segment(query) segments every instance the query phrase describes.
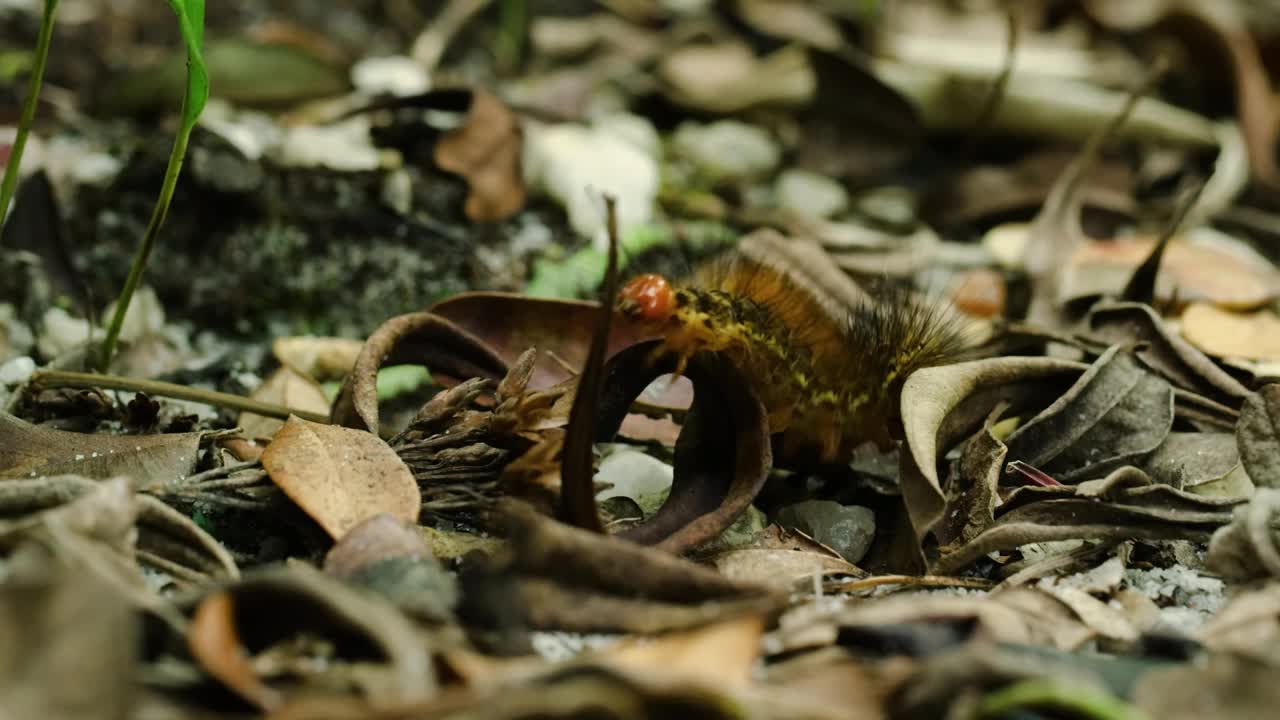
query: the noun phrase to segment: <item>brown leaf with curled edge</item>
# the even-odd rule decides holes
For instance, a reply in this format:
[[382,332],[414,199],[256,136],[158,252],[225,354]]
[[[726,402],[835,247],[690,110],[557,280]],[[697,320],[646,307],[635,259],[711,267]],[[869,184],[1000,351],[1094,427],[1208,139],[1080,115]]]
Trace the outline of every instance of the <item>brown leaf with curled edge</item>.
[[900,455],[900,485],[904,503],[918,542],[922,542],[942,518],[947,497],[938,475],[937,464],[953,444],[979,428],[994,406],[1002,400],[1012,401],[1012,412],[1054,396],[1075,381],[1089,367],[1083,364],[1047,358],[1016,357],[974,361],[920,370],[910,376],[904,385],[900,403],[906,448]]
[[1140,359],[1176,386],[1208,397],[1235,408],[1249,394],[1249,390],[1200,351],[1171,330],[1149,305],[1136,303],[1109,302],[1100,304],[1091,310],[1086,322],[1089,338],[1108,344],[1138,345],[1135,352]]
[[1104,475],[1113,468],[1140,460],[1157,448],[1169,433],[1174,419],[1174,401],[1172,389],[1163,379],[1141,368],[1131,354],[1114,345],[1101,355],[1068,392],[1005,439],[1009,458],[1030,464],[1061,482]]
[[203,599],[196,609],[187,634],[188,647],[195,661],[208,673],[243,699],[259,709],[269,711],[279,706],[283,699],[282,694],[264,683],[258,676],[246,650],[239,639],[235,623],[233,599],[227,591],[214,593]]
[[[428,311],[444,318],[487,344],[509,365],[528,348],[536,346],[541,352],[529,384],[529,389],[543,389],[567,380],[584,365],[591,337],[590,331],[599,321],[601,306],[598,302],[534,297],[513,293],[478,291],[457,294],[435,304]],[[641,341],[653,338],[653,333],[619,314],[612,322],[606,356]]]
[[744,687],[750,683],[755,665],[759,657],[765,622],[761,614],[748,614],[692,630],[671,633],[655,638],[638,638],[624,639],[595,656],[603,664],[620,669],[675,676],[707,683],[719,687]]
[[[694,400],[676,443],[673,484],[669,497],[651,518],[620,533],[621,537],[680,553],[717,537],[741,515],[760,492],[772,466],[772,451],[767,416],[758,398],[733,364],[715,353],[698,353],[690,359],[685,373],[695,388]],[[677,359],[669,354],[654,361],[653,351],[662,341],[652,341],[631,346],[609,359],[600,412],[596,420],[596,442],[609,441],[615,434],[633,401],[655,378],[674,371]]]
[[417,312],[394,317],[384,322],[368,337],[351,371],[334,401],[330,418],[335,424],[378,434],[379,420],[376,382],[378,369],[388,365],[424,364],[432,371],[463,379],[480,377],[498,380],[507,374],[507,363],[482,340],[440,316],[429,312]]
[[32,425],[8,413],[0,412],[0,477],[33,477],[39,475],[75,474],[100,479],[121,475],[129,476],[141,489],[153,484],[175,482],[191,474],[196,467],[199,445],[203,433],[190,433],[123,436],[75,433]]
[[1241,459],[1251,480],[1259,487],[1280,488],[1280,384],[1272,383],[1264,386],[1245,401],[1237,427],[1236,436]]
[[1247,497],[1253,493],[1254,487],[1240,460],[1237,441],[1233,434],[1216,432],[1171,432],[1160,446],[1142,464],[1142,469],[1150,475],[1155,482],[1200,495],[1223,497]]
[[441,169],[464,176],[470,188],[465,207],[466,216],[474,222],[496,222],[512,216],[524,206],[526,193],[520,163],[522,133],[516,115],[498,98],[484,89],[472,89],[470,104],[462,125],[444,134],[437,143],[434,152],[434,160]]
[[[347,586],[302,562],[258,572],[224,588],[203,602],[202,635],[192,640],[192,653],[196,654],[195,640],[201,641],[199,660],[207,671],[236,691],[246,690],[259,701],[290,700],[321,687],[354,686],[375,706],[421,701],[434,696],[436,683],[429,642],[417,626],[387,602],[373,594]],[[274,661],[243,667],[234,654],[254,655],[270,650]],[[257,684],[246,674],[253,671]]]
[[273,482],[336,541],[366,519],[383,512],[410,522],[416,521],[420,510],[421,496],[417,483],[409,469],[390,447],[375,435],[359,430],[315,423],[291,416],[262,454],[261,461]]
[[761,531],[748,546],[734,548],[700,557],[701,561],[709,563],[730,579],[776,587],[781,590],[792,590],[803,581],[812,581],[814,577],[849,576],[857,578],[866,577],[868,573],[840,556],[837,552],[817,542],[800,532],[773,524]]

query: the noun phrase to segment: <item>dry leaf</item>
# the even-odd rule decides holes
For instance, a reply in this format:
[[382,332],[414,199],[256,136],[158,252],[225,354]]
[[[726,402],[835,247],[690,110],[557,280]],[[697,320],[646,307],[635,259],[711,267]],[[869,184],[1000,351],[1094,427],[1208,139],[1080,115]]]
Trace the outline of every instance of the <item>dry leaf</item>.
[[246,701],[262,710],[272,710],[282,702],[281,694],[260,680],[239,638],[234,615],[235,611],[231,595],[226,592],[216,592],[205,598],[196,609],[187,636],[188,647],[194,659],[207,672]]
[[1269,309],[1247,314],[1230,312],[1206,303],[1195,303],[1187,308],[1181,318],[1182,335],[1191,343],[1207,353],[1219,357],[1232,357],[1262,360],[1280,360],[1280,316]]
[[735,42],[724,42],[719,44],[686,46],[667,53],[660,62],[657,72],[667,89],[668,97],[681,105],[717,113],[731,113],[761,104],[799,105],[813,98],[816,86],[816,76],[803,49],[795,46],[784,47],[763,58],[757,58],[746,44]]
[[[250,399],[271,403],[292,409],[313,412],[326,417],[330,412],[329,402],[322,389],[315,381],[301,374],[286,364],[279,368],[250,394]],[[237,420],[246,437],[254,439],[269,439],[283,426],[284,421],[242,411]]]
[[[1179,301],[1205,301],[1225,308],[1244,309],[1256,308],[1275,298],[1280,287],[1280,274],[1270,263],[1239,241],[1225,236],[1207,234],[1194,240],[1175,238],[1166,247],[1156,284],[1156,299],[1168,303],[1176,296]],[[1156,239],[1096,241],[1086,244],[1073,254],[1062,272],[1058,300],[1064,302],[1100,295],[1118,295],[1136,269],[1151,253]]]
[[272,344],[272,353],[277,360],[301,374],[319,381],[334,380],[340,379],[350,372],[362,347],[362,342],[350,338],[303,336],[277,338]]
[[139,489],[153,484],[179,481],[192,473],[196,466],[201,433],[193,433],[123,436],[73,433],[32,425],[10,414],[0,412],[0,477],[33,477],[40,475],[75,474],[99,479],[122,475],[130,477]]
[[653,674],[668,674],[720,687],[743,687],[749,683],[761,649],[761,639],[764,629],[764,618],[757,614],[750,614],[692,630],[668,634],[657,638],[624,640],[611,646],[598,656],[603,664],[623,670],[642,671]]
[[1280,488],[1280,384],[1273,383],[1265,385],[1245,401],[1236,430],[1236,436],[1241,459],[1251,480],[1259,487]]
[[521,209],[525,201],[525,188],[520,166],[522,135],[516,116],[496,96],[482,89],[471,90],[471,103],[462,125],[446,133],[436,145],[434,159],[438,167],[465,177],[471,190],[464,205],[467,217],[475,222],[493,222],[506,219]]
[[311,422],[291,416],[262,454],[261,462],[274,483],[336,540],[366,519],[384,512],[409,522],[416,522],[422,498],[418,486],[408,467],[385,442],[368,432]]

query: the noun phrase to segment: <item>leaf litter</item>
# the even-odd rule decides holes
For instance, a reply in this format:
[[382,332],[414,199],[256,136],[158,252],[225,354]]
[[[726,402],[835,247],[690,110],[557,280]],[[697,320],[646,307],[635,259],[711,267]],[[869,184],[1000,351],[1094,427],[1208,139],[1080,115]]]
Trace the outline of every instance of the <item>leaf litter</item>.
[[[4,231],[0,317],[0,705],[23,717],[523,718],[546,717],[1264,717],[1274,706],[1280,575],[1276,370],[1275,143],[1269,20],[1249,3],[896,3],[894,9],[795,2],[536,4],[461,0],[337,10],[294,1],[275,23],[243,27],[253,2],[208,15],[210,93],[144,290],[146,327],[107,375],[79,373],[95,353],[94,300],[115,298],[162,167],[146,141],[156,112],[171,112],[183,63],[150,40],[173,30],[163,8],[63,13],[40,115]],[[25,49],[33,22],[0,23],[0,36]],[[379,383],[390,366],[414,366],[414,382]]]

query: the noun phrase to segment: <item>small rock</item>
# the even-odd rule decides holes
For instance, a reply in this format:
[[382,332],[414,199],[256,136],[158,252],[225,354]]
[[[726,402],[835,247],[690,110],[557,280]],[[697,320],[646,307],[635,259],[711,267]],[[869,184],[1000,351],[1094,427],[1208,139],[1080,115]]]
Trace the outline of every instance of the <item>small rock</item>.
[[[90,324],[87,319],[75,318],[60,307],[51,307],[44,313],[37,342],[37,347],[42,357],[52,359],[82,345],[90,340]],[[106,334],[99,328],[94,331],[91,339],[98,340]]]
[[271,153],[279,164],[288,167],[321,167],[342,171],[368,171],[380,169],[382,162],[381,154],[372,144],[369,135],[369,124],[367,118],[353,118],[338,124],[323,126],[297,126],[289,129],[280,146]]
[[18,356],[0,365],[0,385],[17,385],[27,381],[36,368],[34,360],[28,356]]
[[808,217],[819,218],[827,218],[838,214],[847,209],[849,202],[848,193],[841,184],[825,176],[802,170],[792,170],[782,172],[777,181],[775,190],[778,207],[791,210]]
[[532,187],[540,188],[566,208],[572,228],[582,236],[592,238],[597,248],[603,250],[607,244],[604,209],[599,193],[611,193],[617,200],[619,231],[624,237],[629,229],[650,222],[659,185],[656,131],[648,121],[636,116],[615,116],[601,120],[591,127],[571,123],[543,126],[531,124],[526,130],[523,157],[523,165],[526,182]]
[[873,511],[865,507],[852,505],[846,506],[833,501],[821,500],[810,500],[785,507],[777,511],[775,519],[779,524],[797,529],[807,534],[819,542],[833,549],[852,564],[860,561],[869,549],[875,534],[875,517]]
[[706,125],[686,121],[677,128],[672,141],[674,151],[715,180],[744,180],[765,175],[774,169],[780,161],[781,150],[770,134],[761,128],[734,120],[724,120]]
[[15,307],[9,303],[0,303],[0,362],[18,356],[30,353],[35,344],[35,338],[29,326],[18,319]]
[[[157,295],[151,287],[143,285],[137,288],[131,300],[121,328],[119,338],[125,342],[134,342],[146,336],[157,334],[164,328],[166,321],[165,311]],[[105,328],[110,324],[115,313],[116,303],[114,302],[107,307],[102,316],[102,324]]]
[[397,56],[371,57],[360,60],[351,67],[351,82],[357,90],[372,94],[386,93],[398,96],[405,96],[423,93],[430,89],[430,80],[425,67],[420,63],[406,56]]
[[617,496],[629,497],[634,500],[666,491],[671,487],[673,472],[672,467],[642,452],[631,450],[623,450],[610,455],[602,461],[596,477],[597,481],[611,483],[613,487],[599,493],[598,500],[602,501]]

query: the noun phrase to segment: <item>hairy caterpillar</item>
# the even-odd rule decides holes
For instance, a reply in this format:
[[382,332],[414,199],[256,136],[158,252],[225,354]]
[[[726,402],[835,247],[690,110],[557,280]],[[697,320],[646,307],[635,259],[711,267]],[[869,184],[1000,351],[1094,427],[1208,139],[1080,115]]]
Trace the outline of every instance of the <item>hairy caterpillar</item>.
[[899,424],[897,402],[903,382],[914,370],[955,360],[965,345],[959,328],[945,309],[916,299],[908,291],[888,291],[877,300],[866,298],[848,307],[833,307],[779,268],[737,253],[706,265],[685,282],[675,283],[657,274],[634,276],[619,292],[614,309],[662,336],[660,352],[677,354],[679,369],[697,351],[723,352],[742,370],[768,413],[771,432],[782,435],[782,448],[789,455],[808,449],[816,450],[822,463],[846,458],[858,444],[871,440],[884,448],[892,442],[891,428]]

